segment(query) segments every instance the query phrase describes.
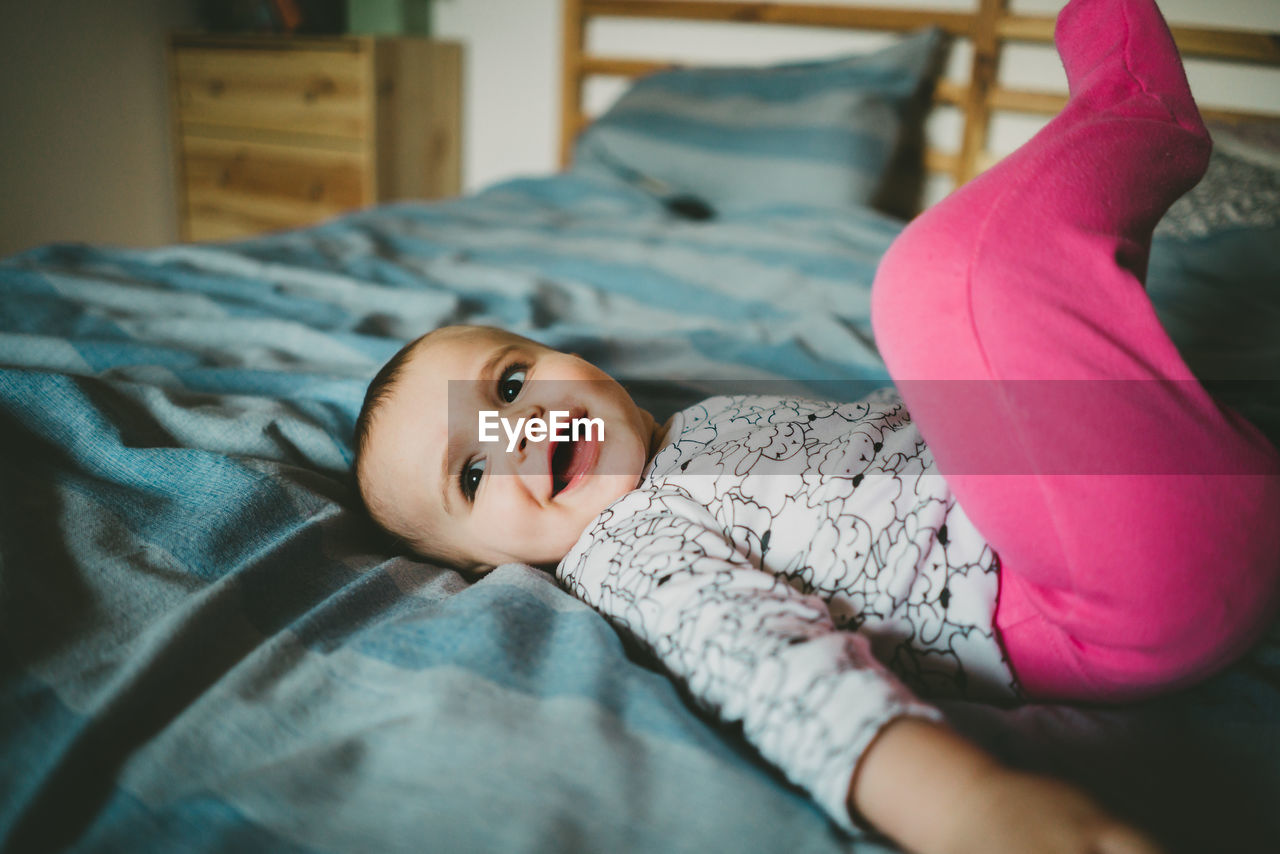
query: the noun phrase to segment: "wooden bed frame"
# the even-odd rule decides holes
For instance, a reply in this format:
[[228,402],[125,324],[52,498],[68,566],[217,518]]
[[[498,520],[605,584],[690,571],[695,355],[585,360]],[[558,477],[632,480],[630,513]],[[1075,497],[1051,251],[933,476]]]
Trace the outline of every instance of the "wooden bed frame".
[[[969,39],[974,48],[967,83],[940,81],[934,96],[935,103],[955,106],[963,116],[959,150],[943,151],[929,146],[924,157],[927,171],[949,175],[957,187],[999,159],[987,151],[991,119],[997,111],[1047,116],[1056,114],[1066,101],[1065,94],[1006,87],[996,82],[1002,52],[1007,43],[1052,44],[1055,18],[1017,15],[1008,10],[1010,0],[973,0],[977,8],[969,12],[822,4],[787,4],[714,0],[564,0],[561,160],[567,166],[574,138],[590,121],[583,108],[583,86],[592,76],[632,78],[673,66],[671,62],[594,55],[586,47],[587,23],[596,18],[628,18],[776,24],[872,31],[904,32],[931,25],[940,27],[953,38]],[[1280,68],[1280,33],[1171,25],[1173,33],[1183,56]],[[1201,104],[1205,119],[1234,122],[1274,115],[1230,109],[1217,109]]]

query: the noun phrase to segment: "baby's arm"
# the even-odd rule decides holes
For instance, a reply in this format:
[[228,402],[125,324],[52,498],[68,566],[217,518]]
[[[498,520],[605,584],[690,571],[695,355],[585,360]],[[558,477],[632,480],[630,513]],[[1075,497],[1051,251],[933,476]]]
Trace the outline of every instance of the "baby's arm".
[[1114,819],[1082,792],[1062,782],[1010,770],[944,726],[916,718],[900,718],[887,725],[864,753],[850,786],[848,802],[851,813],[862,818],[909,851],[936,854],[1043,852],[1047,854],[1159,854],[1160,849],[1139,833]]
[[560,565],[558,575],[569,590],[597,609],[650,651],[701,706],[727,724],[737,725],[762,756],[810,793],[835,821],[853,831],[847,805],[850,776],[865,748],[885,724],[904,715],[940,720],[939,711],[919,701],[873,657],[867,636],[835,629],[826,602],[755,566],[728,540],[709,510],[673,485],[660,490],[632,492],[605,511]]

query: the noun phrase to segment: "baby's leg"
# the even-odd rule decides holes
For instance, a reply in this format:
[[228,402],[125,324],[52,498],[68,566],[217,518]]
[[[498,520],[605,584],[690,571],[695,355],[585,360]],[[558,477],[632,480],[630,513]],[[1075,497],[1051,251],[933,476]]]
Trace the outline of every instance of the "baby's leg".
[[1000,554],[1002,569],[998,622],[1012,665],[1032,696],[1119,699],[1150,694],[1202,678],[1240,653],[1262,633],[1280,601],[1280,464],[1273,448],[1248,422],[1217,404],[1197,383],[1160,325],[1142,285],[1153,226],[1169,205],[1202,175],[1210,147],[1167,28],[1151,0],[1074,0],[1060,15],[1056,36],[1072,92],[1066,109],[1020,150],[919,218],[895,243],[881,265],[873,294],[873,321],[883,357],[963,508]]

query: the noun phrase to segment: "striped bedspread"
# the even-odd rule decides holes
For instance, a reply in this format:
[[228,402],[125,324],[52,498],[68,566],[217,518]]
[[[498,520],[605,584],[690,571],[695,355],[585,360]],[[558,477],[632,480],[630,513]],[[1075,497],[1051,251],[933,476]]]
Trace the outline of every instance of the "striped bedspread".
[[[493,323],[582,355],[619,377],[659,416],[730,382],[825,395],[857,395],[887,379],[871,338],[866,305],[874,266],[900,225],[872,212],[773,208],[691,224],[640,193],[577,176],[514,182],[454,203],[390,205],[314,228],[235,244],[126,250],[57,244],[0,262],[0,847],[7,851],[631,851],[888,852],[883,841],[842,837],[802,795],[788,788],[736,738],[698,717],[666,678],[634,660],[607,623],[530,567],[508,565],[477,582],[398,554],[362,518],[349,481],[350,433],[366,382],[404,341],[444,322]],[[1268,805],[1280,798],[1280,638],[1274,637],[1228,673],[1188,693],[1142,707],[1108,710],[944,704],[958,725],[1013,761],[1074,776],[1155,830],[1206,852],[1241,834],[1280,832]]]

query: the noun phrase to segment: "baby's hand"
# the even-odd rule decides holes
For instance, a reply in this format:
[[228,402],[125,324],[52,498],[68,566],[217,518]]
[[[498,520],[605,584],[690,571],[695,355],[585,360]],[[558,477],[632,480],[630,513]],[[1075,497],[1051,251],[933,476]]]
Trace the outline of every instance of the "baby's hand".
[[904,716],[890,723],[869,747],[850,786],[849,803],[852,815],[876,827],[909,851],[930,854],[1159,854],[1162,850],[1143,835],[1112,817],[1082,791],[1053,779],[1011,770],[946,727]]
[[1162,850],[1144,835],[1114,818],[1078,789],[1053,779],[996,768],[975,782],[966,809],[955,817],[953,846],[949,846],[949,854],[1024,854],[1031,851],[1040,854],[1161,854]]

